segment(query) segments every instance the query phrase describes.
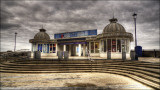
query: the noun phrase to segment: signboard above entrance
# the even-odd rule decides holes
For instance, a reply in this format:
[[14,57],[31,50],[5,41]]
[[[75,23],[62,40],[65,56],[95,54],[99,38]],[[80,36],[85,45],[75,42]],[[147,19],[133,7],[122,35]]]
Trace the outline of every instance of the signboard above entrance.
[[80,31],[72,32],[62,33],[54,34],[54,38],[56,39],[63,38],[78,37],[84,36],[97,35],[97,29],[93,29],[95,30],[90,30]]

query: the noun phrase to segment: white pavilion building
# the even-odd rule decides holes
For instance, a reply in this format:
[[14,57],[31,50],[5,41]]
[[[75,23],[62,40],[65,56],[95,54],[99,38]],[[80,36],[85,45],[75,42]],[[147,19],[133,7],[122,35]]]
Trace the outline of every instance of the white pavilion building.
[[133,41],[133,37],[132,33],[126,32],[125,28],[120,24],[116,22],[119,21],[115,18],[113,18],[109,20],[110,22],[103,30],[102,34],[98,34],[97,36],[97,29],[91,30],[86,30],[73,32],[69,32],[54,34],[54,39],[50,39],[50,37],[46,32],[46,30],[42,28],[34,37],[34,39],[30,39],[29,41],[32,45],[32,56],[34,51],[41,51],[41,56],[52,57],[57,56],[57,51],[67,51],[69,52],[69,56],[88,56],[88,50],[91,56],[100,57],[107,57],[107,52],[111,52],[111,59],[122,59],[122,52],[126,52],[126,58],[130,58],[131,42]]

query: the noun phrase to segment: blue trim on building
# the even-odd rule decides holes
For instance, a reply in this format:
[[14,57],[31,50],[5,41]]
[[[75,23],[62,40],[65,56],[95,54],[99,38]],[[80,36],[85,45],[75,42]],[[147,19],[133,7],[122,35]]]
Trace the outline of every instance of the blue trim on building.
[[75,37],[86,36],[93,35],[97,35],[97,29],[93,29],[95,30],[88,30],[82,31],[72,32],[62,33],[54,34],[54,39],[63,38]]

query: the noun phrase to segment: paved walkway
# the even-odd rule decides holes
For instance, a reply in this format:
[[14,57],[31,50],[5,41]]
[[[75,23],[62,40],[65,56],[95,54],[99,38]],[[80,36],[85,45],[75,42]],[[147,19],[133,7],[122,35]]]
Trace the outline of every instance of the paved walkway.
[[97,87],[102,87],[105,89],[135,89],[147,89],[152,90],[151,88],[144,85],[134,80],[124,76],[111,74],[105,73],[60,73],[42,74],[20,74],[6,73],[2,73],[1,76],[2,76],[1,78],[2,90],[5,89],[16,89],[14,90],[21,89],[48,89],[56,89],[60,90],[63,88],[72,87],[94,87],[99,88]]
[[139,57],[139,61],[149,62],[154,63],[160,63],[160,58],[150,57]]

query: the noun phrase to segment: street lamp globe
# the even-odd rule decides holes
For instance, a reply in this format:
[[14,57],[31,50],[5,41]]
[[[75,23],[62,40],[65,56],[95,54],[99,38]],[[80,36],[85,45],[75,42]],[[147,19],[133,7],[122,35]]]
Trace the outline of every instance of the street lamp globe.
[[137,18],[137,14],[136,13],[132,13],[134,14],[132,15],[135,20]]

